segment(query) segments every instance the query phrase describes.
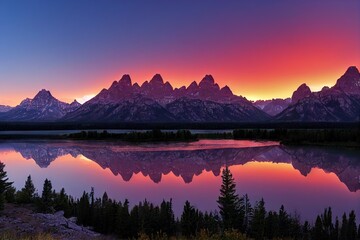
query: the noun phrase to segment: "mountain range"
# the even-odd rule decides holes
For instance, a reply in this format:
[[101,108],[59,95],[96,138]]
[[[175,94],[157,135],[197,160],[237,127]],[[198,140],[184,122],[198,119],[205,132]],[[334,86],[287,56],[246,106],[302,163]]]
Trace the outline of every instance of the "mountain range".
[[77,109],[77,108],[82,105],[75,100],[70,104],[62,102],[53,97],[49,91],[43,89],[32,99],[28,98],[22,101],[19,105],[4,112],[0,114],[0,119],[4,121],[54,121],[60,119],[69,113]]
[[346,72],[339,78],[333,87],[324,87],[320,92],[312,92],[308,86],[304,83],[294,92],[291,98],[283,99],[261,100],[252,102],[241,96],[234,95],[228,86],[220,88],[211,75],[207,75],[198,83],[194,81],[188,87],[173,88],[169,82],[165,82],[160,74],[156,74],[150,81],[146,81],[141,85],[133,83],[129,75],[123,75],[119,81],[114,81],[108,89],[103,89],[93,98],[82,105],[75,100],[70,104],[59,101],[48,91],[42,90],[32,99],[27,98],[14,108],[0,105],[0,121],[8,121],[25,122],[32,121],[39,122],[44,121],[81,122],[264,122],[269,121],[292,122],[327,122],[360,121],[360,74],[357,68],[353,66],[348,68]]
[[12,109],[12,107],[5,105],[0,105],[0,114],[2,112],[6,112]]

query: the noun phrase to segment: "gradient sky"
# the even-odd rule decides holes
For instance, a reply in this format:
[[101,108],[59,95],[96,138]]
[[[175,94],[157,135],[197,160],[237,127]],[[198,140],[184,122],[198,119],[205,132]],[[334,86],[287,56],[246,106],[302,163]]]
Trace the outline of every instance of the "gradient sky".
[[270,1],[266,0],[232,1],[116,1],[68,0],[54,1],[0,0],[0,104],[17,105],[22,99],[33,96],[42,88],[49,89],[55,97],[67,102],[97,93],[103,88],[108,88],[114,80],[118,80],[124,74],[130,74],[134,82],[140,83],[151,78],[155,73],[159,73],[175,87],[190,84],[192,80],[200,81],[205,74],[212,74],[221,87],[228,84],[235,94],[242,95],[250,99],[268,99],[278,97],[289,97],[300,84],[305,82],[315,91],[326,85],[332,86],[350,65],[360,66],[360,0],[296,0],[292,1],[284,0]]

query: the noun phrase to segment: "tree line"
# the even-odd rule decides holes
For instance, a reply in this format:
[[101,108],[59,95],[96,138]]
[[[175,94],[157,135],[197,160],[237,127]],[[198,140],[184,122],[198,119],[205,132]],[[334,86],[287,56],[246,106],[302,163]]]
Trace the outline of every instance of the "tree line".
[[111,133],[105,130],[100,132],[96,131],[83,131],[66,135],[65,137],[71,139],[82,139],[86,140],[89,139],[93,140],[104,139],[121,140],[134,142],[147,141],[189,141],[197,139],[196,135],[191,134],[190,130],[177,130],[176,132],[170,131],[162,131],[159,129],[154,129],[150,131],[137,131],[126,133]]
[[181,216],[176,218],[172,207],[172,200],[163,200],[161,204],[157,205],[145,200],[131,207],[128,200],[120,201],[109,198],[106,192],[100,197],[95,197],[94,188],[89,192],[84,191],[81,197],[77,199],[67,194],[63,188],[57,193],[52,187],[51,180],[45,179],[41,195],[38,194],[29,174],[22,189],[17,191],[7,177],[4,164],[0,162],[0,208],[4,209],[6,202],[16,204],[29,204],[36,206],[37,212],[48,213],[53,213],[57,211],[64,211],[64,217],[76,217],[79,225],[88,226],[100,233],[110,235],[122,239],[146,238],[155,239],[167,239],[171,237],[181,239],[296,239],[353,240],[360,239],[360,225],[357,227],[355,211],[352,211],[348,214],[344,213],[341,219],[335,216],[335,221],[330,207],[325,209],[323,213],[318,215],[314,221],[314,226],[306,220],[303,224],[297,215],[289,214],[282,205],[278,211],[266,210],[264,198],[252,205],[248,195],[239,196],[236,192],[236,183],[229,169],[225,167],[222,172],[222,183],[217,201],[218,205],[218,211],[212,212],[203,212],[192,205],[189,201],[185,202]]
[[347,145],[360,146],[360,128],[349,129],[347,128],[316,129],[293,129],[278,128],[274,129],[237,129],[233,131],[233,138],[237,139],[270,140],[279,141],[283,144],[291,145],[292,144],[320,144],[318,145],[326,144]]

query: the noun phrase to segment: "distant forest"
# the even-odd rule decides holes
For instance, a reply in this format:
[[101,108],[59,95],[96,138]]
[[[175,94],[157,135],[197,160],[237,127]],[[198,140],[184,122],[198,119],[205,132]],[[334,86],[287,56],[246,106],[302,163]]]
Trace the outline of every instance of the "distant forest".
[[255,140],[263,140],[278,141],[282,144],[287,145],[320,145],[331,146],[360,147],[360,128],[336,128],[314,129],[288,129],[284,128],[266,129],[252,129],[245,128],[241,129],[236,129],[231,132],[222,132],[219,129],[219,133],[214,132],[204,133],[193,133],[189,130],[166,131],[158,129],[154,129],[149,131],[133,131],[126,133],[113,133],[106,130],[100,131],[96,130],[83,130],[76,133],[63,134],[63,135],[26,134],[26,131],[21,134],[0,134],[0,139],[8,140],[11,139],[59,139],[82,140],[109,140],[116,141],[118,140],[132,142],[160,142],[183,141],[195,141],[201,139],[232,139]]
[[6,207],[5,202],[19,204],[30,204],[36,206],[37,211],[44,213],[53,213],[57,211],[64,211],[64,217],[76,217],[79,225],[88,226],[100,233],[121,239],[226,239],[230,240],[234,239],[308,239],[353,240],[360,239],[360,225],[357,226],[355,212],[345,213],[340,218],[332,216],[332,211],[329,206],[311,222],[301,222],[298,215],[288,213],[282,205],[278,211],[267,210],[265,206],[265,200],[261,199],[252,205],[247,195],[239,196],[236,192],[236,184],[230,171],[226,166],[222,172],[222,183],[217,201],[218,205],[218,210],[214,212],[202,212],[186,201],[181,216],[175,217],[172,207],[172,200],[164,201],[159,205],[155,205],[145,200],[130,208],[128,199],[122,202],[109,198],[106,192],[99,198],[95,198],[94,189],[89,192],[84,191],[81,198],[77,199],[65,193],[65,188],[58,192],[53,189],[51,180],[45,179],[41,195],[37,195],[30,175],[26,180],[24,187],[17,191],[8,180],[4,164],[0,162],[0,209]]
[[52,130],[78,130],[107,129],[132,129],[145,130],[160,129],[164,130],[175,129],[202,129],[206,130],[239,129],[334,129],[332,128],[341,129],[360,129],[360,122],[193,122],[189,123],[185,122],[164,122],[166,123],[158,122],[100,122],[0,122],[0,131],[13,131]]

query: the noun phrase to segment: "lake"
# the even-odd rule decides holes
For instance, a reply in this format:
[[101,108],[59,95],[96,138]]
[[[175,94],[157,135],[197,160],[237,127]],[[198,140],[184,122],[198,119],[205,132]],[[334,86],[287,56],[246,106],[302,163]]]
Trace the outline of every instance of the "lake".
[[263,197],[268,210],[278,210],[283,203],[288,212],[299,214],[301,219],[313,222],[317,214],[322,213],[325,207],[331,206],[334,214],[340,216],[346,211],[355,210],[358,217],[360,216],[360,151],[342,148],[312,147],[290,147],[280,145],[276,142],[265,142],[230,140],[202,140],[195,142],[161,144],[129,144],[121,142],[89,141],[0,141],[0,161],[5,163],[9,178],[17,189],[21,189],[30,173],[40,195],[45,178],[52,180],[53,188],[59,191],[63,186],[67,193],[79,198],[84,190],[89,191],[94,187],[96,196],[101,196],[105,190],[110,197],[119,200],[129,199],[131,205],[146,199],[158,205],[162,200],[173,199],[173,205],[176,216],[180,216],[184,202],[188,200],[203,212],[217,210],[217,199],[221,182],[221,171],[225,165],[228,165],[234,176],[237,186],[237,190],[240,195],[247,193],[253,203]]

